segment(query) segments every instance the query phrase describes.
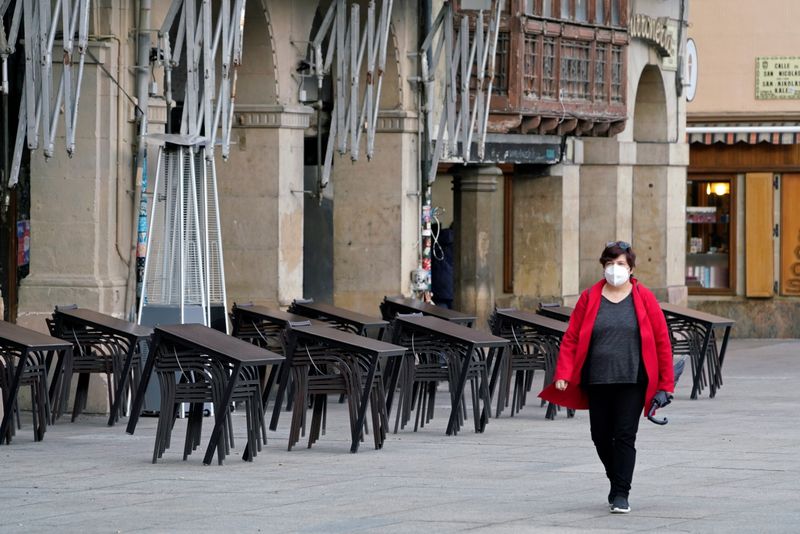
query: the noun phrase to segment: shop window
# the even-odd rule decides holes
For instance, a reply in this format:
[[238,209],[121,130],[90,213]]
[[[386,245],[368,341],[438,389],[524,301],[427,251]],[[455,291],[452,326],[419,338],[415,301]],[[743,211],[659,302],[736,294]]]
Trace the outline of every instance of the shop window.
[[734,290],[735,256],[732,250],[735,235],[734,220],[735,193],[733,189],[733,178],[729,175],[696,175],[687,181],[687,199],[686,216],[687,228],[686,283],[691,293],[730,293]]

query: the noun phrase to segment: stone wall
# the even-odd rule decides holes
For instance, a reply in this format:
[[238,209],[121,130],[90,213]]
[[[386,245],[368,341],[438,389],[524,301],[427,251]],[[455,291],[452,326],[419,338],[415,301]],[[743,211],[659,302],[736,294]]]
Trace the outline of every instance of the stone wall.
[[775,297],[771,299],[747,299],[743,297],[733,297],[725,299],[710,300],[695,298],[690,299],[689,305],[694,309],[733,319],[736,323],[731,331],[731,336],[741,338],[800,338],[800,304],[796,299]]

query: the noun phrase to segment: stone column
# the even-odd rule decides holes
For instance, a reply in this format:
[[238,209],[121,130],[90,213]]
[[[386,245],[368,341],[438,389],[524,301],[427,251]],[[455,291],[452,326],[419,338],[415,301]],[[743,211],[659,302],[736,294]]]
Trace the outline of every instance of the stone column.
[[684,143],[637,143],[637,164],[633,169],[633,210],[632,219],[633,241],[637,257],[637,275],[641,281],[654,290],[658,298],[676,303],[685,303],[688,298],[685,280],[686,229],[685,225],[686,169],[688,162],[688,145]]
[[[129,152],[128,142],[121,139],[126,134],[120,122],[127,118],[117,104],[120,93],[109,77],[101,69],[87,65],[81,87],[81,103],[77,120],[75,157],[69,158],[63,150],[64,136],[57,136],[54,157],[46,161],[41,150],[32,151],[30,161],[31,183],[31,274],[21,282],[18,324],[46,332],[44,318],[51,314],[55,305],[72,303],[110,314],[123,313],[131,247],[132,208],[129,193],[133,177],[125,157]],[[109,43],[92,43],[92,53],[113,72],[116,68],[117,52]]]
[[[633,179],[633,165],[636,160],[636,143],[622,142],[613,138],[588,138],[583,140],[584,150],[584,163],[580,169],[580,210],[581,218],[580,241],[580,286],[585,289],[602,277],[601,267],[598,260],[606,242],[614,240],[632,241]],[[633,242],[634,249],[638,250],[637,243]]]
[[374,316],[379,314],[379,304],[384,296],[410,293],[410,271],[417,267],[417,249],[420,214],[419,197],[414,194],[418,189],[417,146],[417,120],[415,115],[401,111],[382,111],[379,116],[373,159],[369,162],[363,152],[360,161],[351,162],[348,156],[335,156],[332,180],[334,184],[333,219],[334,233],[334,304]]
[[499,168],[489,165],[470,165],[456,170],[453,182],[454,196],[454,214],[455,244],[454,263],[455,291],[454,308],[467,313],[474,314],[478,317],[477,325],[483,329],[486,325],[486,320],[493,308],[495,297],[495,282],[494,261],[490,254],[493,240],[501,239],[499,235],[495,235],[493,219],[502,216],[501,201],[497,193],[498,181],[503,174]]
[[[75,156],[70,158],[65,154],[63,133],[56,136],[54,157],[46,161],[41,149],[31,152],[30,162],[31,184],[31,270],[20,286],[18,324],[47,333],[45,321],[56,305],[72,304],[119,316],[123,313],[131,250],[131,226],[133,215],[130,191],[132,184],[129,143],[125,124],[127,104],[112,80],[98,67],[87,64],[81,86],[81,100],[77,119]],[[107,413],[109,408],[105,375],[92,376],[86,413]],[[106,42],[92,42],[91,53],[112,72],[118,72],[116,46]]]
[[303,161],[304,145],[303,130],[308,127],[312,109],[301,106],[249,105],[236,107],[235,126],[232,136],[236,144],[232,148],[230,161],[217,163],[220,192],[220,209],[228,302],[251,301],[275,306],[291,304],[292,299],[302,297],[303,253]]
[[570,306],[576,301],[579,290],[578,277],[579,238],[580,222],[578,215],[579,203],[579,166],[569,163],[563,163],[549,168],[546,175],[517,175],[514,179],[514,219],[513,223],[514,277],[514,293],[517,299],[516,305],[523,309],[535,309],[540,302],[561,302]]

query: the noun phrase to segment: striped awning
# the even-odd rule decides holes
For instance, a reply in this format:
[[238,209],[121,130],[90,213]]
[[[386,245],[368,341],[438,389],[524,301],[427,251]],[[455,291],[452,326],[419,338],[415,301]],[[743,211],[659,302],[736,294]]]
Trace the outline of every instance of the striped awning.
[[787,145],[800,143],[800,123],[783,123],[770,122],[764,123],[687,123],[687,142],[708,145],[719,143],[730,145],[738,143],[753,144],[763,143]]

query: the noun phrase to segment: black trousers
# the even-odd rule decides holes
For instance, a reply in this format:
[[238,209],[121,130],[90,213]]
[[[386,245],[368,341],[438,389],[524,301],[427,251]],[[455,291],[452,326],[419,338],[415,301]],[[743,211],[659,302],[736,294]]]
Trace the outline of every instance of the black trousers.
[[636,456],[635,442],[639,424],[643,409],[646,383],[637,384],[604,384],[588,385],[591,436],[610,483],[612,495],[621,495],[627,497],[630,491]]

